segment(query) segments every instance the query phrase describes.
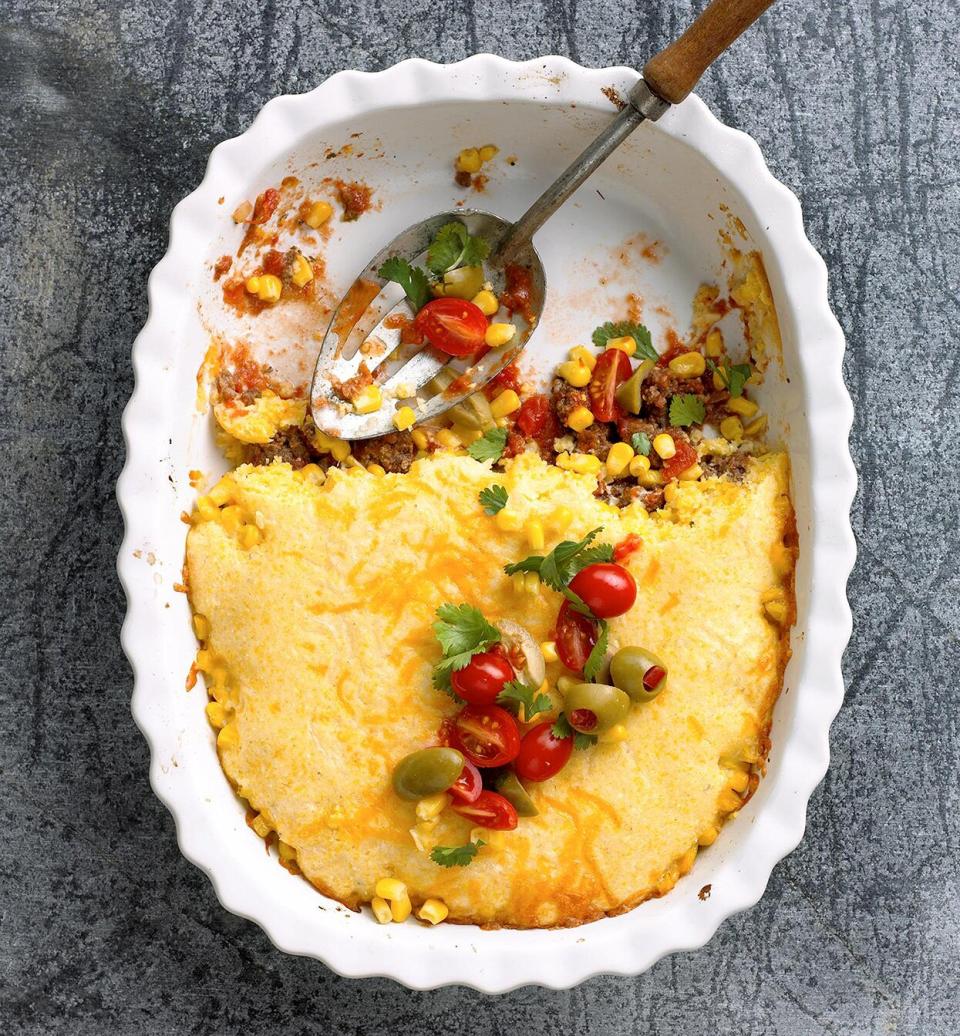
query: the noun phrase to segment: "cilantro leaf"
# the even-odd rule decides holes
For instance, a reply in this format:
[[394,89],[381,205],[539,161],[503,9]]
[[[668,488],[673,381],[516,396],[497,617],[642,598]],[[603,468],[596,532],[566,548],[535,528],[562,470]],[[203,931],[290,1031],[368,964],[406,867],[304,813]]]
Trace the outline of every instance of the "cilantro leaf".
[[703,422],[705,415],[705,406],[702,398],[690,393],[672,396],[669,411],[669,418],[672,426],[684,427]]
[[481,462],[489,460],[496,461],[501,457],[506,445],[507,435],[507,428],[491,428],[484,433],[483,437],[470,444],[467,449],[468,454],[476,460]]
[[709,358],[707,364],[712,372],[718,374],[720,378],[732,397],[741,397],[745,384],[753,372],[749,364],[741,364],[731,365],[728,360],[724,360],[719,367]]
[[453,221],[441,227],[427,251],[427,266],[434,273],[440,275],[457,267],[481,265],[489,252],[490,245],[483,239],[471,237],[465,225],[459,222]]
[[646,456],[650,455],[651,443],[649,438],[644,432],[635,432],[631,438],[631,444],[636,454]]
[[506,505],[508,498],[508,494],[506,488],[501,485],[493,485],[480,491],[479,496],[479,501],[485,513],[491,516],[497,514]]
[[586,734],[579,732],[575,732],[574,737],[574,750],[584,750],[591,747],[597,743],[598,739],[597,735]]
[[530,722],[533,717],[541,713],[550,711],[552,707],[552,700],[546,694],[540,693],[534,688],[515,680],[506,684],[503,689],[497,697],[497,702],[504,705],[517,704],[522,705],[524,722]]
[[590,565],[598,563],[612,563],[614,559],[613,555],[614,549],[612,544],[595,544],[577,555],[573,563],[574,567],[572,577]]
[[506,574],[511,575],[518,571],[537,571],[542,582],[556,590],[562,592],[574,575],[575,560],[578,554],[586,549],[601,530],[601,526],[589,532],[581,541],[562,541],[548,554],[539,560],[539,564],[535,568],[531,563],[535,558],[528,558],[521,562],[504,567]]
[[394,256],[385,261],[379,269],[379,276],[386,280],[398,283],[403,289],[412,307],[415,312],[424,306],[428,299],[430,292],[428,278],[421,268],[412,266],[407,260],[399,256]]
[[573,730],[565,714],[561,714],[551,728],[551,732],[555,738],[560,739],[573,738],[574,748],[580,750],[591,747],[598,739],[596,735],[585,734]]
[[455,605],[443,604],[437,610],[438,621],[433,624],[434,633],[441,645],[445,659],[466,652],[474,653],[500,641],[501,637],[500,631],[486,620],[476,608],[466,604]]
[[430,857],[433,862],[443,867],[466,866],[470,864],[476,856],[479,849],[486,843],[479,838],[476,842],[472,841],[464,845],[451,847],[437,846],[430,852]]
[[611,339],[628,336],[633,338],[636,344],[636,357],[658,361],[659,354],[652,344],[652,339],[649,330],[643,325],[628,321],[620,322],[607,322],[595,329],[592,335],[592,341],[599,348],[605,348],[607,343]]
[[588,657],[583,670],[584,677],[591,682],[595,681],[604,663],[608,647],[608,638],[609,630],[608,623],[600,618],[598,638]]

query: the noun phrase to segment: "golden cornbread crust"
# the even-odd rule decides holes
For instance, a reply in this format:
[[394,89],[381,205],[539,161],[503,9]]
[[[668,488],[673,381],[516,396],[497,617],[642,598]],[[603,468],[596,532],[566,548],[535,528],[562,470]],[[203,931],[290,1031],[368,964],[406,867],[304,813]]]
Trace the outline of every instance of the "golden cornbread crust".
[[[409,474],[379,476],[331,468],[323,485],[281,463],[234,470],[231,505],[260,530],[260,541],[248,547],[220,520],[199,520],[188,533],[187,558],[191,604],[203,623],[204,668],[223,725],[217,743],[227,778],[284,845],[293,848],[300,871],[323,893],[355,909],[371,900],[377,879],[389,875],[405,882],[415,907],[434,896],[450,907],[447,921],[519,928],[569,926],[625,911],[670,889],[724,822],[753,793],[769,747],[769,727],[789,653],[796,541],[787,456],[778,452],[749,460],[744,482],[710,479],[680,483],[665,509],[650,514],[638,503],[620,510],[594,497],[595,478],[560,470],[528,452],[497,472],[463,455],[443,454],[415,462]],[[503,531],[477,504],[479,490],[496,483],[507,486],[511,510],[547,524],[547,548],[603,525],[600,540],[616,543],[633,532],[644,544],[626,560],[639,588],[635,607],[610,623],[611,646],[642,644],[663,658],[670,672],[668,687],[655,701],[630,709],[627,740],[577,752],[557,777],[528,787],[540,813],[504,835],[502,848],[484,847],[469,867],[440,868],[411,839],[415,806],[393,794],[390,777],[399,758],[436,741],[439,725],[458,709],[429,679],[440,652],[431,628],[438,604],[466,601],[495,621],[506,617],[524,624],[538,640],[551,640],[560,596],[549,589],[518,594],[502,566],[530,553],[522,533]],[[470,823],[446,809],[429,844],[458,845],[469,840]],[[564,533],[550,528],[549,516],[563,506],[576,516]],[[786,621],[772,621],[766,602],[784,602]],[[551,686],[564,669],[554,662],[547,669]]]

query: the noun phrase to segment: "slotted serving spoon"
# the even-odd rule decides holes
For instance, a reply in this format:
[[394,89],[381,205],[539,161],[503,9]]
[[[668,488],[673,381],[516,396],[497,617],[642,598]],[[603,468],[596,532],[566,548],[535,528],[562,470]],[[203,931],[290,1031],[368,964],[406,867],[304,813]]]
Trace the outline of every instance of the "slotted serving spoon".
[[[329,434],[352,441],[370,438],[394,431],[393,415],[399,406],[412,406],[419,422],[439,416],[480,389],[519,355],[533,331],[547,295],[544,268],[531,240],[538,229],[644,120],[655,121],[673,104],[681,102],[693,88],[707,67],[770,6],[774,0],[714,0],[680,37],[648,61],[620,113],[515,223],[482,211],[460,210],[440,213],[415,224],[396,237],[367,264],[332,315],[320,349],[311,387],[311,411],[316,426]],[[462,222],[472,236],[484,237],[492,246],[484,269],[498,298],[504,290],[506,265],[513,263],[527,268],[531,276],[530,322],[514,312],[517,335],[508,347],[490,350],[479,360],[453,358],[431,347],[401,342],[401,327],[415,315],[399,284],[382,279],[378,272],[388,257],[399,255],[414,263],[423,256],[438,230],[449,222]],[[360,414],[341,397],[342,385],[360,373],[363,364],[383,391],[384,404],[374,413]]]

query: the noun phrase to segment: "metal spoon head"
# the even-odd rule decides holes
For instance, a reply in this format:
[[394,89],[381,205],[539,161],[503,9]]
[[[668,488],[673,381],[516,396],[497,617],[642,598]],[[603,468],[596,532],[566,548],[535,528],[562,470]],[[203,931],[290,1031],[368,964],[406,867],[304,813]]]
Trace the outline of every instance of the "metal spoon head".
[[[325,433],[348,440],[363,440],[395,431],[393,416],[401,406],[412,406],[419,422],[437,417],[485,385],[520,354],[537,323],[545,302],[546,286],[544,268],[530,241],[512,250],[509,262],[526,268],[530,275],[530,305],[526,314],[516,311],[511,318],[518,331],[507,347],[490,350],[478,360],[454,358],[427,345],[401,343],[401,330],[415,315],[399,285],[381,278],[378,271],[387,259],[398,254],[414,265],[423,265],[426,250],[442,226],[455,221],[463,223],[472,236],[484,238],[492,246],[484,269],[498,299],[506,287],[506,264],[499,259],[499,246],[513,225],[493,214],[472,210],[459,210],[430,217],[406,229],[370,261],[334,310],[319,352],[311,386],[310,405],[315,425]],[[383,392],[383,405],[373,413],[361,414],[341,396],[343,384],[360,375],[362,364]],[[432,394],[424,387],[445,367],[456,379],[441,393]]]

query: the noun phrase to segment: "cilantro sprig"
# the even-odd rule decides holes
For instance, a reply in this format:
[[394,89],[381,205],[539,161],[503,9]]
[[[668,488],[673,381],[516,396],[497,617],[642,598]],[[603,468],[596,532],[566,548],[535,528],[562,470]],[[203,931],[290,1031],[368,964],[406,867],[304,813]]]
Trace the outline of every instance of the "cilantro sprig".
[[407,260],[399,256],[395,256],[386,260],[379,269],[379,276],[388,281],[394,281],[402,287],[415,313],[426,304],[430,294],[429,281],[426,274],[421,268],[412,266]]
[[712,360],[707,359],[707,365],[712,372],[718,375],[732,397],[737,397],[741,396],[744,388],[752,373],[750,364],[741,364],[731,365],[728,360],[723,360],[719,366]]
[[575,575],[588,565],[603,561],[609,562],[613,560],[613,546],[608,544],[590,545],[602,529],[602,526],[590,531],[581,541],[563,541],[545,556],[532,555],[518,562],[505,566],[504,572],[510,576],[518,572],[536,572],[543,583],[560,592],[564,592]]
[[552,702],[548,695],[541,693],[537,693],[537,689],[516,680],[506,684],[496,699],[500,705],[519,705],[523,707],[523,720],[527,723],[531,722],[534,716],[549,711],[552,707]]
[[491,428],[486,431],[482,438],[476,440],[467,447],[468,454],[474,459],[481,462],[489,460],[499,460],[505,448],[508,433],[506,428]]
[[433,862],[443,867],[468,866],[476,856],[478,851],[485,843],[481,838],[459,846],[437,846],[430,852],[430,857]]
[[597,736],[583,733],[574,730],[570,724],[565,714],[561,714],[551,728],[551,732],[556,739],[564,739],[573,737],[574,748],[578,750],[584,750],[597,743]]
[[438,619],[432,626],[444,656],[434,667],[433,684],[437,689],[445,691],[455,697],[451,683],[452,673],[464,668],[475,654],[484,650],[501,641],[500,631],[485,619],[477,609],[467,604],[443,604],[437,610]]
[[439,276],[460,266],[480,266],[489,253],[490,245],[485,239],[471,236],[463,223],[453,221],[440,228],[427,251],[427,268]]
[[669,412],[670,424],[677,427],[684,427],[703,422],[705,415],[705,406],[703,400],[695,394],[688,393],[673,396],[670,403]]
[[492,516],[496,514],[505,507],[508,499],[508,494],[506,488],[501,485],[496,484],[485,488],[479,492],[479,501],[484,512],[488,515]]
[[642,432],[635,432],[631,437],[631,444],[636,454],[645,456],[649,455],[651,448],[651,442],[648,436]]
[[583,673],[587,681],[595,682],[605,661],[608,648],[609,632],[609,626],[606,620],[598,619],[599,628],[597,640],[590,653],[584,666]]
[[592,335],[592,341],[599,348],[605,348],[609,340],[628,336],[633,338],[636,344],[636,356],[641,359],[658,360],[659,354],[652,344],[652,338],[649,330],[644,325],[629,321],[607,322],[596,328]]

